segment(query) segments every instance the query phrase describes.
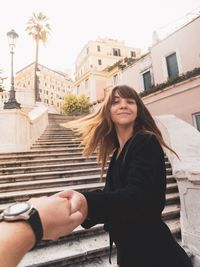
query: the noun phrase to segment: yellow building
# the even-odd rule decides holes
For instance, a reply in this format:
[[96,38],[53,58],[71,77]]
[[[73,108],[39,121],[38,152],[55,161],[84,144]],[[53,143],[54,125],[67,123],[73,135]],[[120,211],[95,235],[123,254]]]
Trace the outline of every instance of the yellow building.
[[[57,111],[61,111],[61,103],[65,95],[69,92],[71,87],[72,81],[68,74],[53,70],[42,65],[38,63],[37,82],[37,88],[39,91],[41,101],[48,106],[54,107]],[[16,73],[15,80],[15,86],[17,95],[17,99],[19,103],[26,105],[33,105],[35,101],[34,75],[34,62]]]

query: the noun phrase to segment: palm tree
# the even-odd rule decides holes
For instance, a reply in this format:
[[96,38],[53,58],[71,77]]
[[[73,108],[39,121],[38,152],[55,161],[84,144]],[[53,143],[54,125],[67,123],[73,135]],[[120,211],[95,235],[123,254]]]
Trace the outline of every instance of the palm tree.
[[36,46],[35,59],[34,78],[35,99],[35,101],[41,101],[40,99],[40,95],[38,90],[37,81],[37,74],[36,76],[38,69],[38,59],[39,47],[39,43],[41,40],[43,44],[45,44],[48,38],[47,38],[50,33],[51,29],[51,28],[48,22],[48,17],[39,12],[38,14],[34,13],[33,13],[32,17],[28,20],[26,30],[31,37],[32,37],[35,42]]

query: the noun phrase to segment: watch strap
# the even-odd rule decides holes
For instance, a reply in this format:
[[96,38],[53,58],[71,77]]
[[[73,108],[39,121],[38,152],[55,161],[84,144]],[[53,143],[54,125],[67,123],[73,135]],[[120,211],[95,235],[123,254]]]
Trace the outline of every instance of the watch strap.
[[40,241],[42,240],[43,234],[43,230],[42,223],[40,217],[39,212],[33,207],[29,215],[30,215],[30,218],[27,220],[31,226],[33,230],[35,235],[36,241],[35,245]]

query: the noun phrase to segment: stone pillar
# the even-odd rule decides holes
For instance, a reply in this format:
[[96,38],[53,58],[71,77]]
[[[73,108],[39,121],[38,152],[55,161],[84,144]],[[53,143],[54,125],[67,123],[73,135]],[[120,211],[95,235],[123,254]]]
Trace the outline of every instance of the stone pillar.
[[185,249],[192,257],[194,267],[200,267],[200,132],[189,124],[173,115],[167,115],[163,116],[156,116],[155,119],[159,128],[160,129],[167,144],[176,151],[180,158],[180,160],[166,149],[166,153],[172,166],[173,175],[177,180],[181,206],[181,222],[182,244]]

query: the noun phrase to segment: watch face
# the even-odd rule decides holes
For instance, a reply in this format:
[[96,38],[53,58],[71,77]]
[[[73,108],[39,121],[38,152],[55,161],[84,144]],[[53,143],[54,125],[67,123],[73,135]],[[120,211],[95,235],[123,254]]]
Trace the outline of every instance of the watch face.
[[27,211],[31,208],[31,205],[29,203],[25,202],[20,202],[22,203],[17,203],[10,206],[5,210],[7,211],[4,211],[4,215],[9,216],[13,216],[18,215]]

